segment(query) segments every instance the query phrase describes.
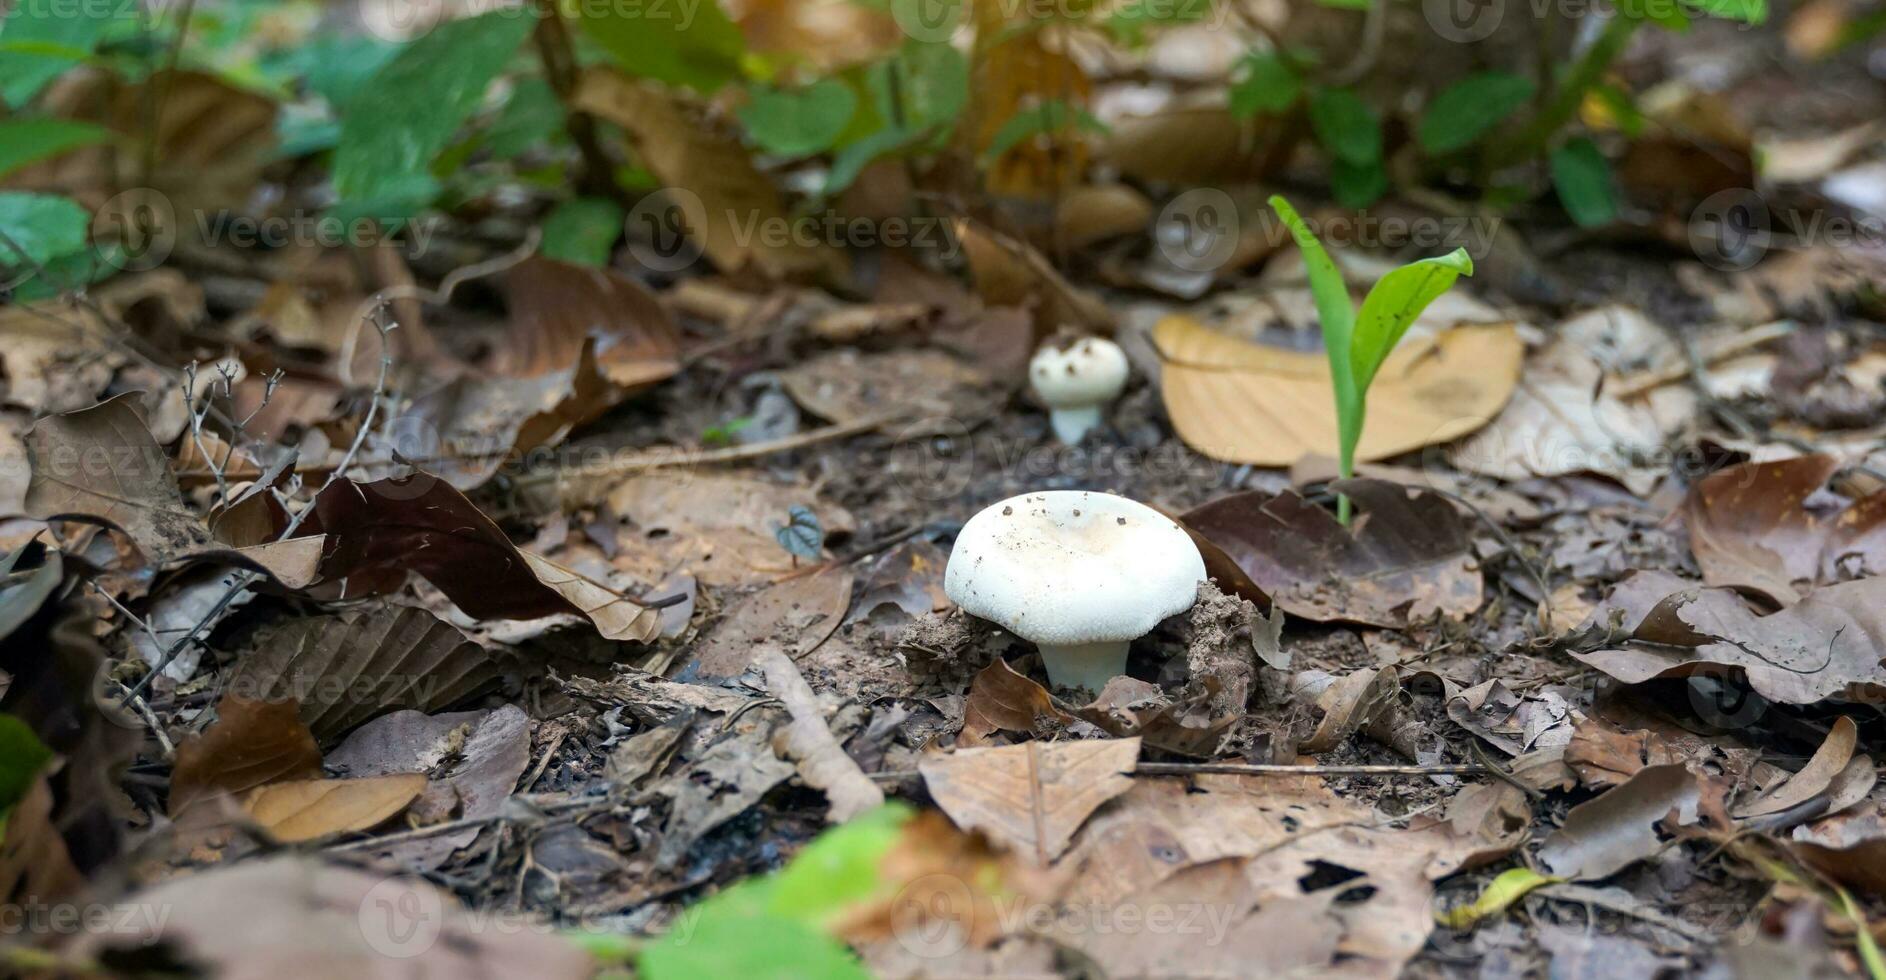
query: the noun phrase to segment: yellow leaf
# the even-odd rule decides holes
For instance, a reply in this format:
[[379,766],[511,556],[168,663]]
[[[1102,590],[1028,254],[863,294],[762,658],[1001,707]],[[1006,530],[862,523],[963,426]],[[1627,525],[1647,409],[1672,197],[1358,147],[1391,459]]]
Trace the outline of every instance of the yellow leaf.
[[[1166,408],[1180,437],[1196,451],[1215,459],[1264,466],[1286,466],[1309,454],[1330,454],[1337,444],[1337,421],[1326,355],[1321,352],[1299,352],[1250,343],[1218,333],[1188,318],[1172,315],[1155,326],[1152,336],[1164,362],[1161,384]],[[1367,419],[1357,452],[1357,461],[1375,461],[1455,439],[1481,428],[1498,415],[1518,384],[1524,347],[1512,324],[1459,326],[1429,338],[1403,343],[1383,366],[1368,393]]]
[[1542,874],[1529,868],[1509,869],[1495,878],[1475,901],[1444,912],[1436,912],[1436,919],[1442,924],[1458,930],[1470,929],[1488,917],[1498,915],[1536,888],[1562,880]]
[[284,782],[263,786],[245,798],[244,811],[276,840],[289,843],[316,839],[339,833],[369,829],[405,809],[424,790],[427,781],[425,775],[414,773],[354,779],[321,779]]

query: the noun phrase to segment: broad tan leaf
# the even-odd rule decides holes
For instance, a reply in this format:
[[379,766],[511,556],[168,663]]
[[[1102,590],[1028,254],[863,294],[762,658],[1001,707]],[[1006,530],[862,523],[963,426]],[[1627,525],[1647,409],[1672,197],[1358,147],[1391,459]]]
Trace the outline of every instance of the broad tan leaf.
[[1011,669],[1003,659],[996,658],[973,678],[965,701],[963,726],[958,741],[959,745],[974,746],[986,741],[988,736],[999,730],[1028,734],[1033,732],[1038,721],[1045,719],[1061,722],[1074,720],[1056,702],[1046,688]]
[[1680,765],[1645,766],[1623,784],[1571,809],[1560,829],[1546,839],[1538,855],[1545,869],[1557,877],[1584,880],[1606,877],[1654,854],[1664,846],[1657,827],[1674,815],[1675,821],[1666,831],[1698,821],[1704,779]]
[[960,828],[981,831],[1045,867],[1067,849],[1076,831],[1096,809],[1132,786],[1131,772],[1136,768],[1141,740],[1136,738],[1049,743],[1032,742],[1012,747],[963,749],[944,755],[925,756],[918,768],[937,803]]
[[1841,465],[1832,455],[1817,454],[1767,462],[1750,462],[1711,473],[1693,485],[1682,510],[1691,548],[1707,584],[1755,590],[1784,605],[1797,602],[1815,583],[1886,574],[1886,493],[1875,493],[1843,507],[1836,497],[1817,507],[1812,499]]
[[731,274],[749,268],[768,278],[844,278],[844,255],[834,247],[802,244],[792,236],[767,235],[760,226],[787,227],[791,216],[774,184],[754,166],[740,141],[710,120],[694,115],[660,87],[632,79],[609,68],[592,68],[583,75],[573,106],[624,128],[634,143],[640,161],[668,187],[686,189],[704,204],[703,228],[688,228],[718,269]]
[[27,514],[43,519],[66,518],[106,524],[122,530],[152,564],[159,565],[218,547],[201,521],[186,507],[166,456],[133,406],[133,396],[126,393],[86,409],[42,418],[25,437],[32,474],[26,501]]
[[426,776],[414,773],[352,779],[320,779],[279,782],[257,789],[244,800],[244,811],[274,839],[286,843],[309,841],[340,833],[370,829],[397,814],[413,802],[426,787]]
[[[1217,333],[1190,319],[1176,315],[1162,320],[1152,332],[1163,362],[1161,385],[1166,408],[1180,437],[1199,453],[1221,460],[1265,466],[1288,466],[1307,454],[1328,454],[1338,443],[1335,404],[1325,355],[1251,344]],[[1524,349],[1512,324],[1455,327],[1426,343],[1403,344],[1384,364],[1368,394],[1367,419],[1357,451],[1357,461],[1374,461],[1457,439],[1486,425],[1497,416],[1517,386]]]
[[217,719],[207,730],[178,744],[170,786],[169,811],[173,818],[194,803],[221,791],[238,797],[257,787],[286,780],[317,778],[322,775],[321,754],[307,725],[301,721],[296,703],[292,700],[270,702],[254,700],[231,692],[217,704]]

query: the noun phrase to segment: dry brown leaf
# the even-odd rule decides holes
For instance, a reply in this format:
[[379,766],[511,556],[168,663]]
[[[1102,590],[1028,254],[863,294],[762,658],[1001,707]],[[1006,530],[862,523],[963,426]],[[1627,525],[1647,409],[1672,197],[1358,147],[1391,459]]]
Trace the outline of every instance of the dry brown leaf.
[[607,496],[607,511],[628,527],[621,531],[616,566],[644,581],[660,581],[676,570],[692,573],[704,586],[745,586],[768,584],[796,569],[798,562],[778,542],[773,531],[788,520],[792,506],[807,506],[819,518],[829,545],[850,532],[856,521],[846,509],[822,499],[807,486],[782,484],[731,474],[668,471],[641,474],[620,482]]
[[1145,233],[1155,213],[1151,202],[1140,192],[1125,184],[1103,184],[1076,187],[1061,198],[1056,207],[1054,229],[1057,245],[1064,249],[1077,250],[1114,238]]
[[886,9],[793,0],[739,0],[726,6],[751,51],[785,55],[809,66],[820,76],[834,73],[844,66],[877,60],[894,52],[905,37]]
[[1098,298],[1067,281],[1037,249],[966,218],[957,220],[954,232],[961,243],[977,292],[987,307],[1026,307],[1033,318],[1036,341],[1064,328],[1111,335],[1115,328],[1114,316]]
[[595,369],[612,385],[633,389],[666,379],[679,370],[679,339],[671,316],[651,292],[634,280],[614,272],[534,256],[506,274],[505,289],[510,325],[488,368],[505,377],[534,376],[568,369],[579,362],[586,344],[594,344]]
[[426,787],[426,778],[416,773],[354,779],[316,779],[273,783],[255,790],[244,800],[244,811],[268,834],[279,842],[292,843],[314,840],[335,834],[371,829],[405,809]]
[[5,814],[4,837],[0,841],[0,899],[10,903],[33,901],[52,901],[77,892],[85,886],[85,879],[75,866],[65,841],[53,822],[54,798],[44,772],[33,778],[23,795]]
[[1238,492],[1197,507],[1180,517],[1183,524],[1222,552],[1263,592],[1289,614],[1320,621],[1353,621],[1397,629],[1438,612],[1460,618],[1478,610],[1482,600],[1481,574],[1471,554],[1468,527],[1445,497],[1383,481],[1357,479],[1336,484],[1355,501],[1359,514],[1350,527],[1341,526],[1333,514],[1288,491],[1273,495],[1255,491]]
[[453,895],[414,877],[397,877],[323,863],[306,856],[283,855],[207,868],[128,896],[128,907],[160,911],[164,914],[126,917],[123,929],[88,930],[67,951],[87,961],[118,961],[163,948],[211,975],[234,978],[307,977],[368,979],[387,976],[391,961],[412,976],[530,976],[550,980],[588,980],[596,968],[589,956],[566,939],[535,928],[493,928],[490,919],[467,912]]
[[27,495],[27,513],[35,517],[85,520],[118,528],[134,541],[149,563],[160,565],[217,547],[201,521],[185,505],[165,455],[134,408],[132,395],[120,395],[87,409],[42,418],[25,437],[33,476]]
[[[1740,819],[1778,814],[1823,796],[1854,760],[1858,737],[1857,727],[1850,717],[1842,716],[1836,720],[1823,743],[1803,768],[1766,793],[1735,807],[1734,816]],[[1833,811],[1823,811],[1821,816]]]
[[[1041,720],[1046,719],[1065,724],[1074,719],[1059,707],[1046,688],[1011,669],[1003,659],[996,658],[973,678],[964,705],[963,726],[957,743],[962,746],[977,746],[987,741],[988,736],[999,730],[1031,735]],[[1104,690],[1098,701],[1107,700]],[[1115,683],[1109,682],[1108,689],[1113,689]]]
[[940,418],[962,420],[984,415],[994,398],[986,375],[946,352],[924,348],[904,349],[875,353],[846,349],[821,354],[779,372],[780,383],[801,407],[829,421],[843,424],[874,418]]
[[82,306],[46,302],[0,307],[0,335],[7,339],[0,347],[0,368],[4,368],[6,403],[38,413],[72,412],[91,406],[129,357],[111,343],[108,329],[95,312]]
[[1560,829],[1547,838],[1538,854],[1545,871],[1557,877],[1579,880],[1604,878],[1656,853],[1664,846],[1657,827],[1674,814],[1675,824],[1666,827],[1666,832],[1698,821],[1704,793],[1703,779],[1680,764],[1644,767],[1623,784],[1590,801],[1572,808]]
[[299,716],[297,704],[292,700],[265,702],[233,693],[224,696],[217,706],[217,719],[208,729],[178,744],[170,784],[169,813],[174,817],[192,805],[219,792],[239,796],[255,788],[280,781],[319,778],[322,773],[322,757],[311,732]]
[[[1217,333],[1190,319],[1176,315],[1159,321],[1152,334],[1162,360],[1161,386],[1166,408],[1180,437],[1195,450],[1214,459],[1265,466],[1288,466],[1305,455],[1326,454],[1338,444],[1334,396],[1325,355],[1251,344]],[[1460,327],[1440,333],[1430,344],[1404,344],[1385,362],[1369,392],[1369,412],[1355,458],[1371,462],[1459,438],[1484,426],[1499,414],[1518,382],[1523,348],[1512,324]]]
[[232,689],[260,699],[298,698],[301,716],[317,738],[326,741],[344,734],[379,714],[403,708],[431,712],[448,709],[496,685],[506,667],[499,654],[476,643],[423,608],[371,604],[326,615],[296,618],[264,629],[238,660],[228,682]]
[[972,123],[965,134],[974,155],[984,158],[1006,126],[1023,114],[1042,111],[1043,92],[1062,103],[1065,124],[1016,143],[986,165],[985,184],[994,194],[1041,199],[1078,184],[1091,154],[1084,135],[1075,127],[1072,110],[1086,108],[1094,86],[1079,62],[1062,51],[1050,49],[1044,41],[1049,32],[1027,29],[1029,13],[1007,4],[984,2],[972,6],[977,41],[971,59],[970,103],[965,114]]
[[776,748],[796,762],[802,780],[825,793],[829,804],[827,822],[841,823],[884,804],[884,794],[846,753],[828,725],[819,699],[797,668],[777,645],[766,645],[754,659],[763,672],[767,691],[784,703],[793,720],[777,736]]
[[1140,748],[1139,738],[1054,743],[1031,742],[1013,747],[964,749],[923,758],[918,767],[933,798],[960,828],[978,830],[1045,867],[1066,849],[1081,825],[1099,806],[1129,789]]
[[1876,493],[1846,505],[1835,497],[1816,507],[1813,497],[1842,465],[1834,456],[1818,454],[1782,460],[1746,463],[1712,473],[1694,484],[1682,511],[1692,550],[1708,584],[1754,590],[1783,605],[1795,603],[1816,583],[1886,574],[1886,492]]
[[302,525],[304,534],[328,534],[320,572],[338,599],[395,591],[404,585],[408,573],[418,574],[437,587],[467,615],[482,619],[528,620],[564,614],[583,615],[605,639],[649,642],[659,633],[659,614],[547,559],[523,552],[467,498],[440,478],[423,472],[361,484],[343,479],[325,488],[316,498],[313,517]]
[[687,229],[720,271],[733,274],[749,268],[771,279],[816,278],[842,282],[846,277],[844,253],[828,245],[805,245],[793,234],[781,238],[765,232],[790,225],[791,217],[774,183],[756,169],[738,138],[718,130],[711,121],[693,117],[674,97],[653,84],[641,82],[608,68],[592,68],[584,73],[572,107],[624,127],[635,144],[639,161],[669,187],[686,189],[704,204],[703,227]]
[[1113,121],[1110,132],[1099,152],[1100,158],[1118,169],[1122,175],[1145,181],[1190,186],[1245,182],[1257,176],[1264,160],[1259,147],[1264,120],[1239,120],[1222,105],[1175,106],[1151,115],[1130,116]]
[[694,646],[693,655],[676,676],[686,681],[737,677],[753,664],[756,650],[762,643],[779,642],[794,659],[805,656],[832,634],[843,621],[851,600],[853,573],[842,566],[790,578],[742,600]]

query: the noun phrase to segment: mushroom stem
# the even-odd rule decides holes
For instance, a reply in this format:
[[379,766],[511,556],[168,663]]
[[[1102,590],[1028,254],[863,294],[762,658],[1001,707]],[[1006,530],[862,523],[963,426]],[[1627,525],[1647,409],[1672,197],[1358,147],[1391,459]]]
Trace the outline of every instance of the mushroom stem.
[[1099,425],[1102,419],[1100,404],[1087,406],[1064,408],[1053,408],[1050,413],[1051,425],[1059,441],[1071,446],[1079,443],[1087,431]]
[[1112,678],[1125,673],[1129,643],[1125,641],[1104,641],[1084,644],[1058,645],[1038,644],[1039,650],[1051,682],[1058,687],[1084,687],[1098,694]]

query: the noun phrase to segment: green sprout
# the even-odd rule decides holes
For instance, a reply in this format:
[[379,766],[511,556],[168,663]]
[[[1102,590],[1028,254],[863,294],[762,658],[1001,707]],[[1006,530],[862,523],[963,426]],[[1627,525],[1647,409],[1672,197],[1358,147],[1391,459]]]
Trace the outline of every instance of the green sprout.
[[[1354,476],[1354,455],[1365,423],[1367,390],[1390,353],[1426,307],[1450,288],[1461,274],[1472,276],[1472,261],[1466,250],[1458,248],[1447,255],[1422,259],[1389,272],[1372,287],[1357,313],[1338,267],[1307,224],[1283,196],[1271,196],[1268,204],[1289,229],[1303,256],[1329,359],[1338,420],[1340,476],[1345,480]],[[1345,495],[1338,495],[1338,518],[1346,526],[1351,519],[1351,503]]]

